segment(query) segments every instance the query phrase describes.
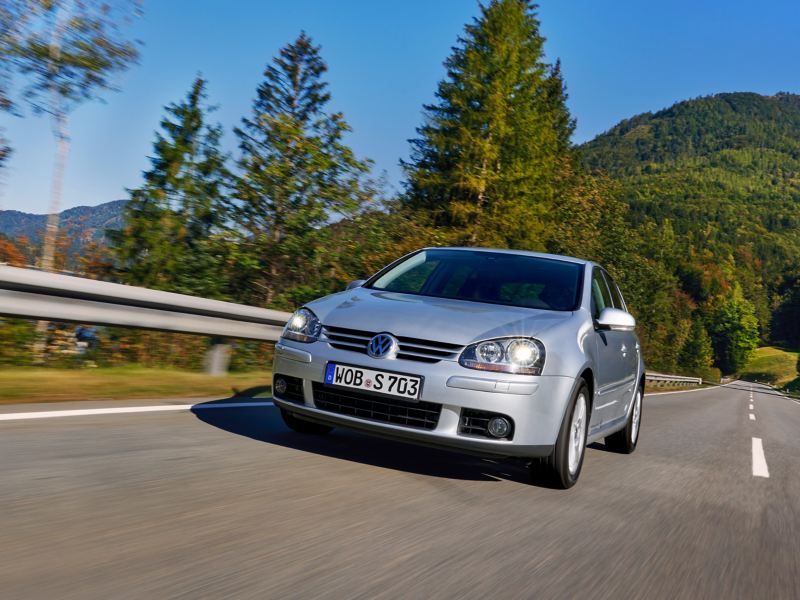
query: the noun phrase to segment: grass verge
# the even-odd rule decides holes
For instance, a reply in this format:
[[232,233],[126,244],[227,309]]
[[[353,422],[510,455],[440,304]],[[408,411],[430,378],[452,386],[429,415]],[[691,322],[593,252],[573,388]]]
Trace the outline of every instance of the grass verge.
[[32,402],[53,402],[77,400],[106,400],[172,398],[228,397],[239,391],[249,390],[249,394],[264,394],[271,383],[271,373],[266,371],[230,374],[222,377],[214,377],[199,373],[175,370],[135,367],[102,368],[74,370],[26,367],[0,368],[0,404]]
[[756,381],[791,390],[800,388],[800,379],[797,368],[798,352],[769,346],[756,349],[741,375],[741,379],[749,381]]

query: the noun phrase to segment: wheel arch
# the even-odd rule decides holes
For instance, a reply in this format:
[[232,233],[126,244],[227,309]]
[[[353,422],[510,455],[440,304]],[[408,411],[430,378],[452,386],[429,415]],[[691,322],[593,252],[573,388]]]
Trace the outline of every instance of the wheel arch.
[[594,404],[596,384],[593,369],[589,366],[585,366],[582,370],[576,382],[583,378],[589,390],[589,413],[591,416]]

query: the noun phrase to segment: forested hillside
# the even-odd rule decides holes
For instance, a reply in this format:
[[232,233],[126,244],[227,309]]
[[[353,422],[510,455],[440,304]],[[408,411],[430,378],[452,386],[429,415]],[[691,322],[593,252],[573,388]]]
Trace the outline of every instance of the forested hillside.
[[[117,200],[94,206],[80,206],[64,210],[60,215],[60,230],[58,243],[59,267],[75,270],[79,264],[79,257],[97,245],[105,245],[107,230],[120,228],[122,221],[122,215],[127,200]],[[32,264],[36,262],[38,249],[41,243],[46,225],[47,215],[30,213],[13,210],[0,210],[0,237],[16,242],[19,249],[26,257],[25,262]],[[1,252],[0,260],[4,260]]]
[[798,279],[800,275],[800,95],[782,93],[767,97],[751,93],[728,93],[681,102],[657,113],[647,113],[628,119],[581,147],[585,163],[595,174],[603,174],[612,180],[614,195],[629,206],[628,222],[650,238],[649,256],[658,259],[676,278],[681,290],[703,311],[711,306],[716,296],[739,284],[746,299],[754,305],[762,339],[799,344]]

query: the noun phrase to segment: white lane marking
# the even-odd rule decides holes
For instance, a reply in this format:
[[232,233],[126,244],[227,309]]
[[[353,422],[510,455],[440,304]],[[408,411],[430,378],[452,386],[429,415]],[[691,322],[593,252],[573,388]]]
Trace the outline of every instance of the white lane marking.
[[680,394],[713,390],[729,386],[730,385],[736,382],[729,382],[728,384],[718,385],[714,385],[702,388],[693,389],[689,390],[680,390],[664,392],[657,392],[655,393],[649,392],[645,393],[646,397],[662,395],[673,394]]
[[751,404],[749,404],[749,410],[754,410],[754,406],[751,402]]
[[755,415],[752,413],[749,414],[749,418],[751,421],[755,421],[756,419]]
[[196,409],[200,410],[230,408],[242,408],[274,406],[274,402],[266,401],[264,402],[238,402],[211,404],[183,404],[105,408],[70,410],[5,413],[0,414],[0,421],[8,421],[34,419],[115,414],[178,411]]
[[752,439],[752,472],[754,477],[760,477],[769,478],[769,472],[764,453],[762,439],[754,437]]

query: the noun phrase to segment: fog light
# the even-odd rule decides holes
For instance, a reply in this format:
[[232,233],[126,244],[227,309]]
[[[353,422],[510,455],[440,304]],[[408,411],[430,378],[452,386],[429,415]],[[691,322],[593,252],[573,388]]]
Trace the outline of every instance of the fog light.
[[282,377],[276,377],[273,383],[274,392],[281,395],[285,392],[287,388],[287,384],[286,380]]
[[502,438],[507,436],[510,430],[510,424],[507,419],[500,417],[494,417],[489,420],[488,429],[489,434],[496,438]]

